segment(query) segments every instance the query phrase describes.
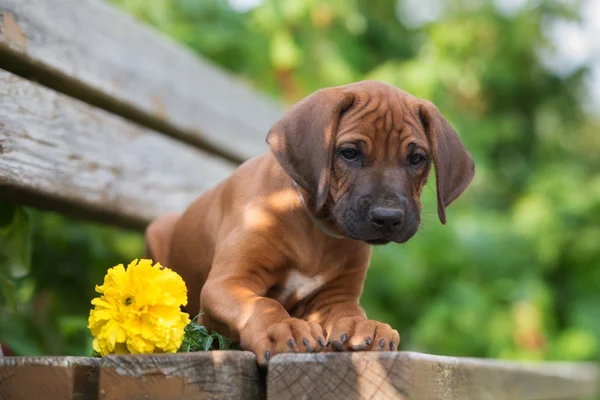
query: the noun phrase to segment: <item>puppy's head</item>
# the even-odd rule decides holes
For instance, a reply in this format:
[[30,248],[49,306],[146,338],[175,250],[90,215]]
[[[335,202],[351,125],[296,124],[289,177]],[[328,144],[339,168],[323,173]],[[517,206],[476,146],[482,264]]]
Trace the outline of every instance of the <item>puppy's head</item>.
[[392,241],[402,243],[411,238],[417,231],[420,224],[421,194],[433,164],[435,168],[437,187],[438,214],[442,224],[446,222],[445,208],[464,192],[474,176],[474,162],[457,135],[433,104],[417,98],[388,84],[376,81],[363,81],[349,85],[319,90],[298,103],[272,127],[267,137],[271,150],[285,171],[312,196],[316,212],[325,207],[333,221],[348,237],[374,244],[383,244]]

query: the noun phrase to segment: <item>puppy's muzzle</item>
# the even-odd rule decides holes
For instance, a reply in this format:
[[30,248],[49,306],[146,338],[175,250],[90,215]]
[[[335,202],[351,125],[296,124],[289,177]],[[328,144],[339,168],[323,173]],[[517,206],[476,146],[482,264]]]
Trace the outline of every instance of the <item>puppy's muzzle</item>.
[[406,221],[408,204],[408,201],[405,196],[399,196],[399,198],[393,200],[389,200],[379,203],[374,204],[369,212],[369,216],[373,229],[385,236],[393,235],[402,229]]
[[370,218],[374,228],[382,233],[388,234],[393,233],[399,229],[400,229],[405,219],[405,211],[398,207],[386,207],[376,206],[370,212]]

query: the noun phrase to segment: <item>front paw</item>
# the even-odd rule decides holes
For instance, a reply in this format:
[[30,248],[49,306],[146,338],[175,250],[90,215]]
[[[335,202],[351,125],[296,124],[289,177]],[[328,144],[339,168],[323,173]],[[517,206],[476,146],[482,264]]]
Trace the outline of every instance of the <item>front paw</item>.
[[396,351],[400,340],[399,333],[388,324],[383,323],[367,319],[363,317],[348,317],[340,319],[336,322],[328,336],[327,341],[328,349],[334,351]]
[[253,341],[251,349],[256,355],[259,365],[265,365],[275,354],[294,352],[298,353],[303,352],[318,352],[324,349],[325,343],[323,330],[321,326],[317,323],[294,318],[289,318],[278,323],[271,325],[267,330],[266,334]]

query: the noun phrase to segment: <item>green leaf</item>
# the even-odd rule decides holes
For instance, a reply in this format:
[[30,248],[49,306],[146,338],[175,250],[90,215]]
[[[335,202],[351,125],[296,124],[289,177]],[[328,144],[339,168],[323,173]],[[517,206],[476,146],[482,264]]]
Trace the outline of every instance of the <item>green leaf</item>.
[[200,325],[196,325],[197,328],[195,328],[198,332],[202,334],[202,335],[209,336],[209,332],[207,330],[205,326]]
[[230,341],[224,336],[222,335],[217,335],[217,337],[219,344],[219,349],[222,350],[226,350],[230,349],[231,345]]
[[205,341],[203,346],[203,350],[205,351],[209,351],[211,348],[213,341],[214,340],[212,336],[208,336]]

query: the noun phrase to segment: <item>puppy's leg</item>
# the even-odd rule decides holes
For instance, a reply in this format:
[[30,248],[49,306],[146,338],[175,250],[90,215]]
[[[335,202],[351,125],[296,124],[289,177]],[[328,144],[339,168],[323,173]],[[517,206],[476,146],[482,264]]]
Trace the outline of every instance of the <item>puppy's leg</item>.
[[230,247],[218,250],[210,273],[201,293],[201,301],[202,323],[209,328],[225,334],[235,341],[239,340],[241,347],[254,352],[260,365],[264,365],[275,354],[287,352],[308,352],[321,351],[325,345],[324,334],[321,326],[317,323],[291,317],[281,304],[274,299],[264,297],[268,291],[277,281],[277,273],[273,261],[268,259],[273,250],[259,252],[246,249]]
[[165,267],[169,267],[168,258],[171,240],[175,226],[181,215],[177,213],[171,213],[156,219],[147,227],[145,232],[146,250],[146,257],[151,259],[155,262],[158,262]]
[[348,269],[344,276],[330,282],[323,289],[314,299],[305,317],[309,321],[319,322],[323,327],[327,336],[327,344],[328,350],[337,351],[396,351],[400,340],[399,333],[388,324],[368,319],[365,312],[359,304],[359,299],[362,289],[366,268],[357,268],[355,269]]

